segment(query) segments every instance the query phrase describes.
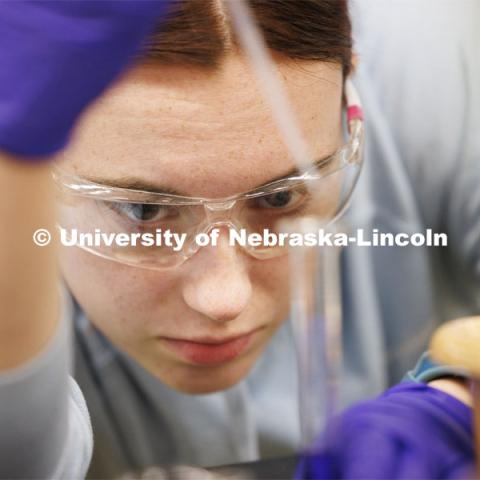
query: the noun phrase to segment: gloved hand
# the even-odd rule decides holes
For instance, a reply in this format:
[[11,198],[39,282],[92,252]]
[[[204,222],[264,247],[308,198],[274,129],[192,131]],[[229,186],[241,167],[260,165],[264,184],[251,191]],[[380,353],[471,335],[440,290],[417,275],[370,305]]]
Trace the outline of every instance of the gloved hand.
[[296,479],[442,479],[461,479],[474,478],[474,447],[471,409],[450,395],[426,385],[413,382],[405,382],[394,387],[375,399],[361,403],[351,408],[335,419],[327,429],[327,435],[320,439],[314,449],[314,454],[302,457],[296,471]]
[[35,157],[49,155],[61,149],[66,143],[75,120],[86,106],[106,88],[138,51],[142,41],[151,31],[168,9],[169,0],[83,0],[79,1],[13,0],[1,0],[0,5],[0,149],[13,154]]

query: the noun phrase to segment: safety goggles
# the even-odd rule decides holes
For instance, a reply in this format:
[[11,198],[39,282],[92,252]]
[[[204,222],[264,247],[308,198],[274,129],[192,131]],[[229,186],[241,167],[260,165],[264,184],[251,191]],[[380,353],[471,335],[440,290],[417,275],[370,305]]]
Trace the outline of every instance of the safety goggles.
[[[54,178],[58,187],[59,225],[69,242],[93,254],[125,264],[152,269],[163,269],[181,265],[201,248],[197,239],[199,234],[207,234],[214,228],[235,230],[238,234],[249,235],[253,233],[264,235],[265,231],[278,235],[285,221],[303,216],[319,217],[332,222],[344,211],[358,178],[362,164],[363,118],[360,103],[351,83],[347,79],[346,98],[346,123],[349,135],[347,142],[332,155],[314,164],[307,170],[267,184],[250,191],[221,199],[200,198],[114,187],[89,181],[56,168],[54,172]],[[258,242],[241,247],[256,259],[267,259],[286,254],[288,247]],[[171,237],[185,238],[181,248],[173,242],[165,242],[165,232]],[[126,233],[131,241],[119,244],[110,240]],[[102,240],[96,243],[77,241],[88,237]]]

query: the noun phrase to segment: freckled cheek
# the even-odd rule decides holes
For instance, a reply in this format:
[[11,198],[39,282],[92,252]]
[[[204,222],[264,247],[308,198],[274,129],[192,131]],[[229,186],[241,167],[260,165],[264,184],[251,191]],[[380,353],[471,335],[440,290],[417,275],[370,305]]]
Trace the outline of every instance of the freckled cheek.
[[260,301],[269,309],[269,312],[273,319],[274,323],[278,323],[284,320],[288,316],[290,305],[289,299],[290,295],[289,272],[288,256],[281,257],[268,260],[257,260],[251,270],[251,280],[260,297]]
[[178,280],[174,272],[168,271],[152,271],[136,267],[129,267],[116,262],[100,258],[76,248],[64,248],[61,255],[61,269],[67,284],[78,301],[93,323],[106,331],[116,325],[130,330],[149,323],[149,318],[161,307],[162,299],[168,298],[177,290]]

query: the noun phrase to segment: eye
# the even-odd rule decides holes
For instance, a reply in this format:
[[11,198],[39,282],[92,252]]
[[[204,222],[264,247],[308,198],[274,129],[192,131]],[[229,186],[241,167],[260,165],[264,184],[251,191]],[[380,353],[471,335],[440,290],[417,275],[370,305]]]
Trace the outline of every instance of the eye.
[[124,203],[111,203],[110,208],[120,215],[126,217],[131,221],[136,222],[151,223],[168,219],[176,216],[178,212],[174,207],[164,205],[148,204]]
[[280,210],[289,210],[298,206],[304,199],[305,195],[297,191],[293,190],[284,190],[277,192],[255,199],[256,206],[260,208]]

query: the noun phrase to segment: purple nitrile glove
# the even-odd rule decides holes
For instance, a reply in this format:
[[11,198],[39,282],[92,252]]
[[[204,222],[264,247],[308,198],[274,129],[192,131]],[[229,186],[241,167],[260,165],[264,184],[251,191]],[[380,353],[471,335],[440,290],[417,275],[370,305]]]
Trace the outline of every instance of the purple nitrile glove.
[[143,41],[167,11],[170,0],[69,0],[65,1],[25,0],[1,0],[0,5],[0,149],[10,153],[30,157],[39,157],[53,154],[65,146],[76,119],[87,105],[101,93],[116,78],[138,51]]
[[311,455],[303,456],[296,470],[295,479],[325,479],[461,479],[474,478],[474,445],[471,409],[454,397],[424,384],[404,382],[388,390],[378,398],[358,404],[347,410],[331,423],[327,430],[328,435],[319,441]]

